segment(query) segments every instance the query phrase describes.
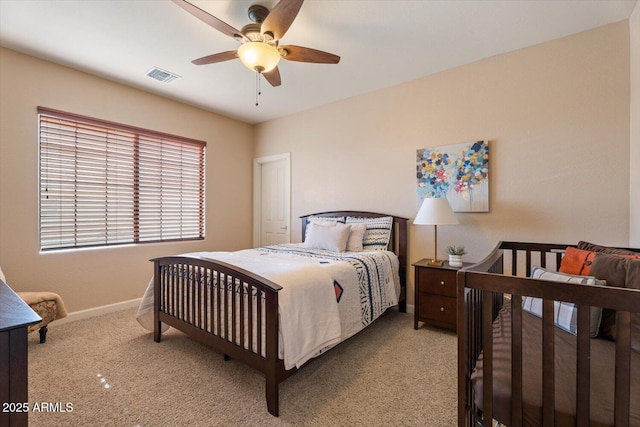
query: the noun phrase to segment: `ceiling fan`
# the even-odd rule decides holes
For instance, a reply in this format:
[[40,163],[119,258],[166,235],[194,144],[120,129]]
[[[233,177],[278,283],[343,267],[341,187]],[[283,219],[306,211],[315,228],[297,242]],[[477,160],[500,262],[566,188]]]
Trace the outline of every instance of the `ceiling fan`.
[[172,0],[179,6],[194,16],[217,30],[241,43],[240,47],[236,50],[213,54],[191,61],[197,65],[211,64],[239,58],[247,68],[260,74],[274,87],[281,85],[281,79],[277,64],[281,58],[292,61],[315,63],[337,64],[340,60],[340,56],[314,49],[292,45],[279,46],[279,42],[295,19],[302,5],[305,0],[280,0],[271,11],[262,5],[253,5],[249,7],[248,14],[249,18],[253,23],[244,26],[240,31],[185,0]]

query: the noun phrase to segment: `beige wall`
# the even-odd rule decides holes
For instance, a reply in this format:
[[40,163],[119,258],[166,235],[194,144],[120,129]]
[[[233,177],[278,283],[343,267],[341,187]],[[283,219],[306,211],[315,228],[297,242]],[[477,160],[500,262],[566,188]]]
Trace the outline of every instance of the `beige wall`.
[[[457,214],[460,225],[439,228],[440,257],[448,244],[465,244],[468,250],[467,260],[479,260],[500,240],[515,240],[568,243],[584,239],[606,244],[627,245],[629,238],[629,25],[624,21],[485,60],[400,85],[266,123],[257,126],[255,157],[291,152],[292,166],[292,216],[333,209],[351,209],[381,211],[412,218],[416,212],[415,149],[455,144],[484,139],[490,140],[491,160],[490,213]],[[433,256],[432,227],[411,226],[409,262]],[[299,237],[299,228],[293,228],[292,236]]]
[[[152,272],[152,265],[148,260],[156,256],[205,249],[234,250],[251,246],[251,179],[253,134],[251,126],[157,96],[0,47],[0,264],[14,290],[47,290],[61,293],[70,312],[141,297]],[[40,254],[38,239],[38,180],[37,105],[206,141],[206,221],[206,240],[202,242],[154,244]]]
[[631,103],[630,158],[630,220],[629,247],[640,247],[640,2],[638,2],[629,20],[630,34],[630,49]]

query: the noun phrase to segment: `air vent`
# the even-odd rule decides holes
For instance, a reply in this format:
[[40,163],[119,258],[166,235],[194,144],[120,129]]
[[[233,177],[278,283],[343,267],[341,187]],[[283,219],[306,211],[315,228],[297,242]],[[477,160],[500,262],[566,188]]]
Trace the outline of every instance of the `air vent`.
[[164,83],[170,83],[177,79],[182,77],[178,75],[165,70],[159,69],[161,68],[153,67],[146,75],[150,77]]

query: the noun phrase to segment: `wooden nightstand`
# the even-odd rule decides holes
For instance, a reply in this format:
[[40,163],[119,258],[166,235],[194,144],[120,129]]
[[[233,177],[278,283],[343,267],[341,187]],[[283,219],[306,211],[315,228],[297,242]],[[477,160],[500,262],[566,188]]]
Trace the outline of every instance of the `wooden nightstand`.
[[[446,260],[442,267],[428,265],[428,260],[424,259],[412,264],[415,268],[414,323],[414,328],[418,329],[418,321],[445,328],[456,330],[457,320],[456,312],[457,308],[456,289],[456,273],[460,268],[451,267]],[[472,263],[464,263],[464,268]]]

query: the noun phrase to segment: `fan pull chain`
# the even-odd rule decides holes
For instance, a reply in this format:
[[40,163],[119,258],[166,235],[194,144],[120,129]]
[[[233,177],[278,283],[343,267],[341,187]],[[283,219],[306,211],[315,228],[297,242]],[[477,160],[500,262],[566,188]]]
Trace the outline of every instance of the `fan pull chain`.
[[261,94],[261,73],[257,72],[256,73],[256,101],[255,105],[258,106],[259,106],[258,98]]

